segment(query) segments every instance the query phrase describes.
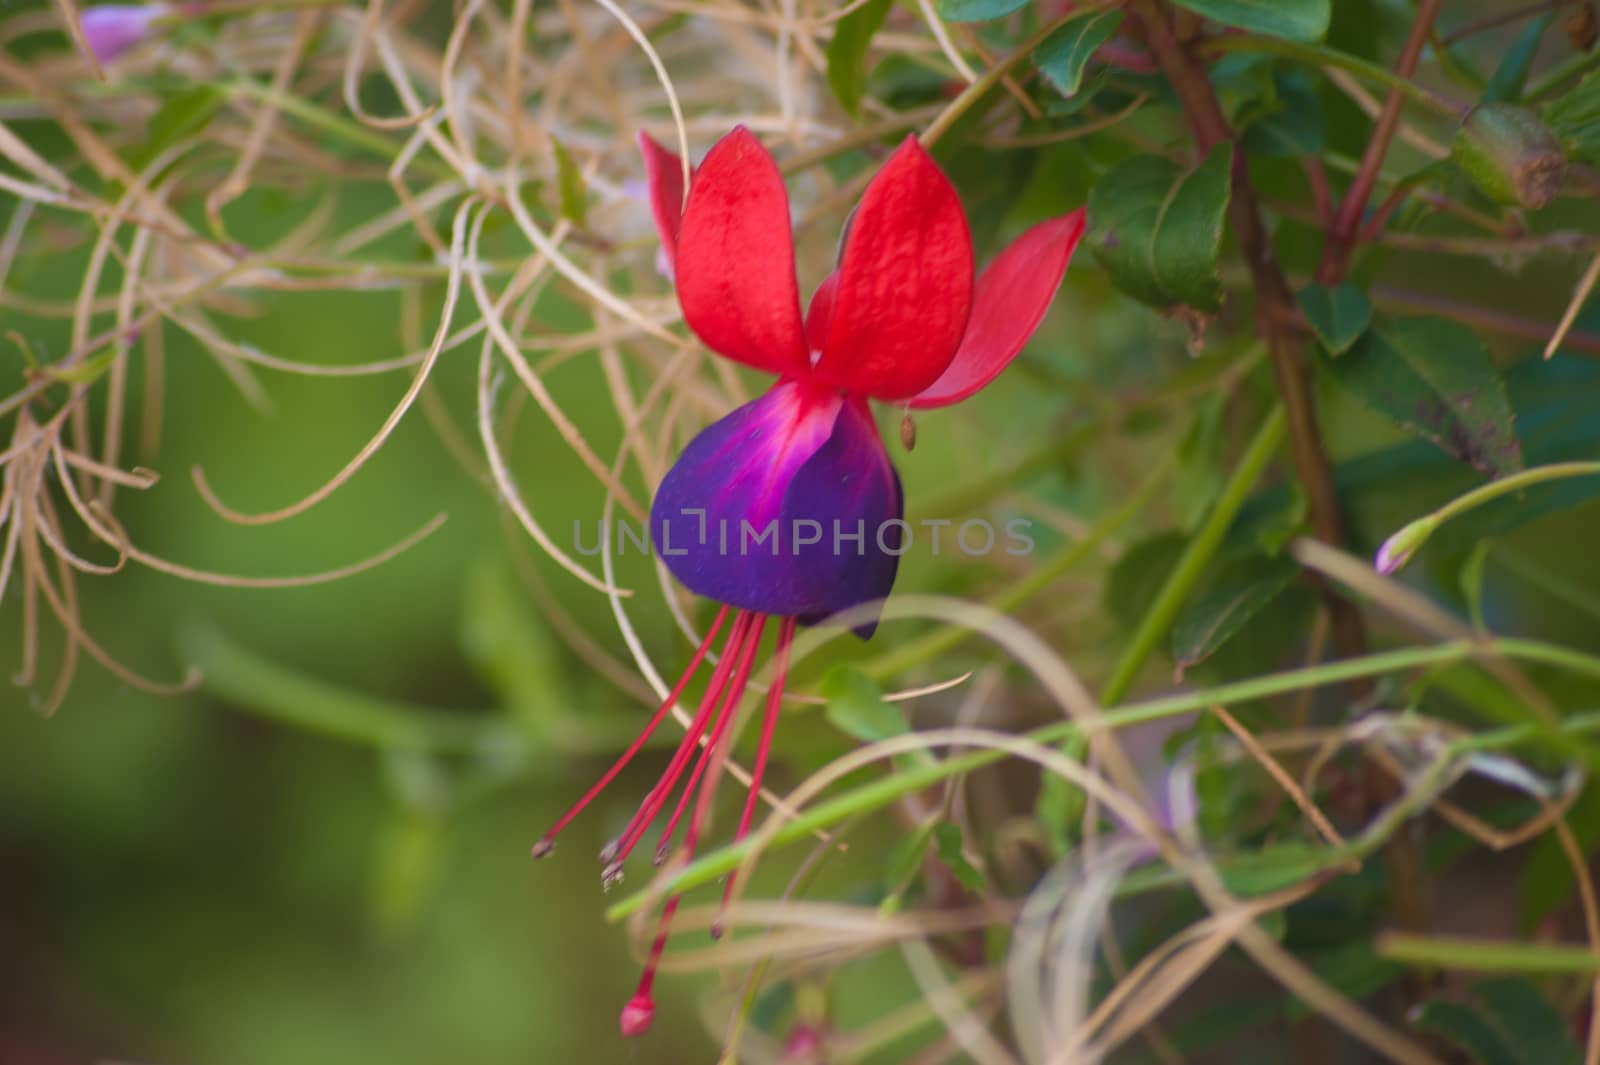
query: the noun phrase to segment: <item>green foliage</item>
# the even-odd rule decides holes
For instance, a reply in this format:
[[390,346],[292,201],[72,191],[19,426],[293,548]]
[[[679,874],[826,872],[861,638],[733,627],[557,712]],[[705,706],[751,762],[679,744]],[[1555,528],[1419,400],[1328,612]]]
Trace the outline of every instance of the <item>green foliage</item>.
[[1175,623],[1172,634],[1172,655],[1180,672],[1210,657],[1285,590],[1298,573],[1298,567],[1280,560],[1261,558],[1236,569],[1226,581],[1190,603]]
[[588,190],[581,169],[567,148],[557,138],[551,138],[551,144],[558,171],[558,184],[561,216],[581,229],[586,227],[587,221]]
[[1072,99],[1082,87],[1086,66],[1097,49],[1112,38],[1122,23],[1124,13],[1114,8],[1086,13],[1063,24],[1035,49],[1033,57],[1041,73],[1062,96]]
[[1327,34],[1331,17],[1331,0],[1175,0],[1179,5],[1222,24],[1253,32],[1300,41],[1319,41]]
[[826,51],[828,83],[838,101],[849,115],[859,115],[868,70],[866,60],[872,39],[881,27],[892,5],[892,0],[870,0],[837,22]]
[[1297,296],[1299,306],[1324,349],[1331,355],[1341,355],[1362,338],[1372,320],[1373,309],[1370,301],[1360,287],[1350,282],[1343,282],[1331,289],[1314,282],[1300,290]]
[[1377,321],[1342,357],[1322,361],[1329,374],[1340,386],[1401,427],[1429,441],[1453,457],[1493,476],[1523,468],[1522,454],[1503,384],[1485,345],[1469,328],[1440,318],[1390,318]]
[[1183,305],[1208,314],[1219,309],[1223,295],[1217,266],[1224,218],[1228,204],[1231,150],[1226,146],[1213,150],[1200,166],[1187,172],[1164,158],[1138,155],[1116,166],[1097,182],[1089,197],[1089,245],[1118,286],[1140,301],[1166,311]]
[[1563,1017],[1533,984],[1514,978],[1500,978],[1477,982],[1468,991],[1466,1001],[1433,998],[1420,1006],[1415,1023],[1420,1030],[1438,1035],[1463,1049],[1476,1065],[1579,1065],[1583,1054],[1570,1035]]
[[1026,5],[1029,0],[935,0],[935,8],[940,16],[947,20],[957,22],[976,22],[997,19],[1018,10]]
[[1600,70],[1589,74],[1545,110],[1544,119],[1560,139],[1571,158],[1594,165],[1600,165]]
[[[1240,897],[1294,896],[1253,922],[1300,966],[1436,1056],[1484,1065],[1574,1065],[1594,955],[1582,938],[1571,858],[1550,829],[1482,863],[1483,840],[1430,812],[1442,796],[1495,830],[1516,831],[1600,762],[1600,569],[1591,542],[1600,489],[1600,323],[1579,283],[1597,245],[1600,73],[1570,14],[1518,4],[1421,5],[1393,0],[1175,0],[1074,4],[872,0],[790,13],[708,4],[573,20],[561,5],[422,5],[361,44],[319,13],[251,3],[174,16],[95,79],[37,4],[3,16],[14,83],[0,140],[0,297],[12,335],[0,352],[0,663],[24,683],[0,720],[0,854],[19,859],[6,899],[34,919],[9,930],[0,979],[29,992],[0,1041],[0,1057],[420,1065],[437,1061],[749,1059],[817,1038],[817,1060],[914,1061],[939,1053],[952,1014],[928,997],[919,939],[1006,1057],[1061,1057],[1055,1007],[1092,1010],[1123,994],[1114,1029],[1159,1028],[1181,1060],[1293,1057],[1292,1031],[1323,1008],[1271,982],[1233,979],[1250,944],[1222,944],[1176,1000],[1155,953],[1211,916],[1186,863],[1202,857]],[[632,547],[605,566],[582,548],[604,507],[632,523],[695,431],[761,392],[770,378],[707,353],[662,274],[636,135],[674,142],[681,117],[693,160],[738,121],[769,147],[786,184],[802,302],[835,265],[835,236],[894,145],[918,135],[960,195],[981,264],[1037,223],[1088,206],[1088,233],[1033,339],[991,387],[955,409],[919,413],[916,449],[895,445],[899,400],[873,405],[918,537],[872,641],[803,625],[765,774],[750,836],[731,842],[746,796],[725,777],[693,860],[629,864],[625,891],[606,898],[589,861],[638,809],[684,733],[669,715],[535,866],[528,848],[638,737],[709,616]],[[620,922],[682,893],[684,933],[738,867],[741,898],[720,946],[673,939],[652,1044],[611,1038],[637,967]],[[1087,898],[1104,889],[1127,965],[1087,967],[1083,1002],[1064,1002]],[[1031,553],[930,551],[921,519],[1028,523]],[[950,726],[968,742],[917,747],[792,797],[844,750]],[[748,771],[774,666],[771,622],[740,705],[729,758]],[[414,549],[328,586],[279,580],[367,558],[443,510],[450,522]],[[1039,1010],[1023,1000],[1016,913],[1048,909]],[[1441,931],[1499,912],[1523,921],[1470,939],[1396,935],[1413,895]],[[1600,796],[1586,787],[1564,815],[1585,856],[1600,848]],[[1186,796],[1196,820],[1156,837],[1117,800],[1145,791],[1163,822]],[[578,580],[505,515],[513,491],[536,523],[593,581]],[[788,306],[744,305],[745,247],[716,296],[738,320]],[[886,264],[873,286],[920,293],[929,257]],[[199,691],[155,697],[113,660],[164,681],[197,666]],[[200,586],[185,567],[267,577],[268,589]],[[716,666],[703,660],[675,698],[693,714]],[[970,342],[1017,322],[979,302]],[[1381,544],[1416,552],[1403,573],[1373,572]],[[757,960],[731,985],[714,983],[726,949]],[[1017,748],[1062,755],[1087,778],[1059,776]],[[1554,359],[1538,357],[1569,303],[1576,318]],[[1338,1059],[1369,1053],[1315,1018]],[[1393,129],[1371,113],[1392,93],[1405,103]],[[280,523],[248,517],[310,499]]]

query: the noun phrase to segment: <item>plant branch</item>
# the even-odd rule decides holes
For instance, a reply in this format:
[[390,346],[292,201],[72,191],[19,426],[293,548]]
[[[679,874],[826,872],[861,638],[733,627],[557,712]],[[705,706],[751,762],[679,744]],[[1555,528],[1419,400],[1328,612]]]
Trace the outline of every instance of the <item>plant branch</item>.
[[[1297,476],[1307,494],[1314,534],[1323,542],[1337,546],[1344,541],[1343,521],[1329,460],[1322,443],[1301,336],[1296,326],[1300,316],[1290,286],[1275,256],[1258,200],[1242,156],[1235,154],[1229,213],[1255,288],[1257,332],[1265,340],[1285,412]],[[1145,25],[1148,45],[1178,96],[1203,154],[1234,137],[1202,64],[1176,38],[1160,0],[1140,0],[1135,6]],[[1320,578],[1317,585],[1327,605],[1334,644],[1341,656],[1354,657],[1364,653],[1366,645],[1363,623],[1356,607]]]
[[[1405,96],[1394,86],[1389,92],[1359,166],[1328,232],[1323,254],[1317,273],[1318,280],[1325,285],[1335,285],[1342,279],[1348,267],[1349,258],[1360,238],[1361,223],[1387,151],[1399,124]],[[1412,27],[1396,65],[1395,73],[1398,78],[1409,79],[1414,72],[1443,0],[1420,0]]]

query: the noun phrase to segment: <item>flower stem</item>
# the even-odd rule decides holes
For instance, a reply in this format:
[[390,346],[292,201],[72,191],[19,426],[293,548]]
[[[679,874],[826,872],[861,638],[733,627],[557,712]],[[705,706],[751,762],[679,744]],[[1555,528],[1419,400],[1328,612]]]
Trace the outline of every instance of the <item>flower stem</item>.
[[[1451,665],[1495,655],[1552,666],[1600,680],[1600,657],[1567,647],[1519,638],[1450,641],[1434,645],[1393,650],[1263,676],[1106,710],[1097,719],[1104,728],[1118,729],[1206,709],[1268,698],[1314,687],[1347,683],[1414,669]],[[739,865],[758,842],[772,847],[808,837],[811,832],[887,807],[907,795],[1008,758],[1006,751],[982,749],[912,766],[890,776],[882,777],[800,812],[765,840],[758,835],[707,855],[608,909],[607,920],[620,920],[661,895],[684,891],[711,882]],[[1566,717],[1554,729],[1539,722],[1514,724],[1457,740],[1451,751],[1496,749],[1543,738],[1564,750],[1569,746],[1562,738],[1600,731],[1600,712]],[[1081,732],[1075,721],[1060,721],[1021,734],[1021,738],[1042,745],[1056,745]]]
[[1150,608],[1146,611],[1130,643],[1101,692],[1100,702],[1107,707],[1122,702],[1143,665],[1171,628],[1181,608],[1189,598],[1208,563],[1212,560],[1244,502],[1285,438],[1286,418],[1280,405],[1265,419],[1202,525],[1191,538]]

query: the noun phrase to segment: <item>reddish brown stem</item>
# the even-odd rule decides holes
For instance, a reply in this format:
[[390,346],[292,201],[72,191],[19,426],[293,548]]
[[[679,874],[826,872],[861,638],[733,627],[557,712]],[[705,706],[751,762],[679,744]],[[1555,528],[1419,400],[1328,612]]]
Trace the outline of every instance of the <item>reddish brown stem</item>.
[[[1360,238],[1361,223],[1389,146],[1400,120],[1404,97],[1398,90],[1391,90],[1386,98],[1356,172],[1328,232],[1322,258],[1317,271],[1317,280],[1325,285],[1334,285],[1344,278],[1351,256]],[[1443,0],[1420,0],[1414,21],[1395,68],[1396,75],[1408,80],[1414,72]]]
[[[1330,463],[1323,446],[1301,336],[1296,327],[1299,312],[1289,285],[1276,257],[1242,154],[1235,153],[1228,215],[1254,282],[1256,329],[1267,345],[1277,387],[1284,406],[1297,476],[1307,495],[1314,534],[1326,544],[1342,545],[1345,533]],[[1202,63],[1178,41],[1160,0],[1142,0],[1135,6],[1145,25],[1148,46],[1178,96],[1202,153],[1234,138]],[[1317,581],[1327,606],[1335,647],[1342,656],[1352,657],[1365,653],[1366,641],[1362,619],[1354,606],[1325,582]]]

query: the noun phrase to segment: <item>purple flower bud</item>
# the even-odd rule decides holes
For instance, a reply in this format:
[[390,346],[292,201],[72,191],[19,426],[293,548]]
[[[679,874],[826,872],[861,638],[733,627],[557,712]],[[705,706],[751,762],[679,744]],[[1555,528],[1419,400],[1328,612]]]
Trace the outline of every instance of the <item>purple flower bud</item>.
[[99,63],[108,64],[149,36],[154,21],[170,13],[170,7],[164,4],[106,4],[83,10],[80,16],[82,31],[90,49]]
[[1399,570],[1427,540],[1438,521],[1430,516],[1410,522],[1388,538],[1381,546],[1374,560],[1374,568],[1379,574],[1387,576]]

